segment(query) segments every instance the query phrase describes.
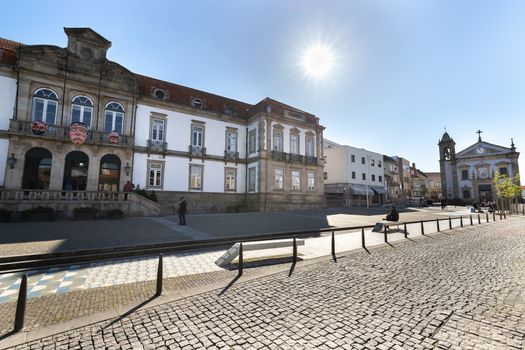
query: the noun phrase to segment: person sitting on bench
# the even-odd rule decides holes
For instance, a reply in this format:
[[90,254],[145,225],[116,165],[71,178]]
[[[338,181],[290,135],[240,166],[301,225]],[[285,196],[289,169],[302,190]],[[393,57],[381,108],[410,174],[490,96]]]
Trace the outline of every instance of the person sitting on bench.
[[394,205],[393,207],[392,205],[390,213],[388,214],[384,220],[388,221],[392,221],[396,222],[399,221],[399,214],[396,209]]

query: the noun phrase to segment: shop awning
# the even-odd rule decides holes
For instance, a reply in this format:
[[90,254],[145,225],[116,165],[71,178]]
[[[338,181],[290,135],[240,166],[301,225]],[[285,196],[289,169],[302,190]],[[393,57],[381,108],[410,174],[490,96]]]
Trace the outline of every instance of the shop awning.
[[377,194],[386,194],[387,192],[385,188],[376,186],[371,186],[372,190]]
[[[349,184],[350,193],[356,195],[362,195],[366,196],[367,194],[367,187],[366,185],[354,184]],[[368,189],[368,193],[369,195],[373,195],[374,193],[371,188],[371,186],[369,186]]]

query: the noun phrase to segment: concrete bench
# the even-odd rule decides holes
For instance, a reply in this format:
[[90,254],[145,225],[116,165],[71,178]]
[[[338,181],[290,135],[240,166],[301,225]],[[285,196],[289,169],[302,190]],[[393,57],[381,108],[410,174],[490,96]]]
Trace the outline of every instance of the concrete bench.
[[382,222],[377,222],[372,230],[372,232],[377,232],[384,233],[386,228],[387,231],[389,230],[391,226],[396,226],[398,231],[400,230],[399,227],[400,225],[404,225],[404,222],[402,221],[380,221]]
[[[259,250],[280,248],[291,247],[293,246],[293,239],[284,239],[280,240],[269,240],[263,241],[243,242],[243,252],[248,251],[254,251]],[[235,243],[232,247],[227,250],[220,258],[216,260],[215,264],[219,266],[229,265],[234,259],[238,257],[239,251],[240,243]],[[304,240],[300,239],[296,239],[297,246],[304,246],[305,244]]]

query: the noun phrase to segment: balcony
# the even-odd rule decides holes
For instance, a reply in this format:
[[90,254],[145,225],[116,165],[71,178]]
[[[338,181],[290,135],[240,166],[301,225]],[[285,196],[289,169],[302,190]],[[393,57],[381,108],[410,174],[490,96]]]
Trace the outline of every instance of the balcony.
[[168,148],[168,146],[167,142],[152,140],[147,140],[147,149],[148,153],[153,151],[154,152],[159,152],[166,153]]
[[225,165],[228,161],[231,161],[237,163],[239,159],[239,153],[234,151],[226,151],[225,149],[224,154]]
[[287,156],[289,156],[288,158],[290,163],[303,163],[303,156],[299,154],[292,154],[292,153]]
[[193,157],[200,158],[202,158],[202,162],[206,156],[206,149],[205,147],[195,146],[190,145],[189,147],[188,145],[188,153],[190,161],[191,161]]
[[[69,127],[65,126],[51,125],[47,126],[46,130],[40,135],[35,133],[32,128],[33,121],[14,120],[10,120],[9,132],[18,134],[29,135],[48,139],[63,140],[69,140]],[[109,138],[109,133],[101,132],[103,131],[88,130],[87,138],[85,143],[90,144],[104,144],[132,146],[134,145],[134,138],[129,135],[120,135],[119,143],[112,143]]]
[[306,164],[307,165],[318,165],[318,162],[317,157],[309,156],[305,156]]
[[281,151],[272,151],[272,160],[279,161],[285,161],[286,159],[286,153],[285,153]]

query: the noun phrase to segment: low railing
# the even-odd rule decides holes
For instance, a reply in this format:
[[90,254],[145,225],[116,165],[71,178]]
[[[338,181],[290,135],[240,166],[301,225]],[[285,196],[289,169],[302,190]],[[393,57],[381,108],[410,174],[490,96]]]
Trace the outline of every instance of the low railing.
[[[374,225],[360,226],[329,228],[315,230],[282,232],[254,235],[249,237],[241,236],[192,241],[185,241],[167,244],[155,244],[131,247],[109,248],[90,250],[8,257],[0,257],[0,271],[28,271],[36,268],[41,269],[102,260],[159,254],[157,272],[155,296],[162,295],[163,277],[163,262],[162,253],[204,248],[224,246],[229,243],[239,243],[238,273],[235,280],[242,276],[244,268],[243,242],[282,239],[293,239],[292,252],[292,264],[289,275],[293,272],[298,258],[297,237],[314,237],[328,232],[331,236],[330,251],[326,254],[332,256],[333,261],[337,263],[336,246],[336,232],[349,231],[359,231],[361,235],[361,247],[368,252],[365,236],[365,229],[373,229]],[[437,232],[441,231],[440,223],[444,221],[448,224],[448,229],[453,229],[452,220],[459,220],[461,228],[494,221],[507,219],[508,211],[492,212],[491,215],[486,211],[483,216],[479,213],[465,217],[464,216],[400,222],[387,222],[391,226],[403,226],[404,238],[408,238],[408,225],[420,225],[420,235],[426,236],[424,223],[435,223]],[[14,323],[14,333],[23,329],[28,290],[27,274],[23,274],[21,279]],[[388,229],[386,225],[383,234],[385,244],[390,244],[388,240]],[[525,207],[523,207],[523,215],[525,215]]]
[[147,151],[164,152],[164,153],[167,152],[168,148],[168,146],[167,142],[151,140],[147,140]]
[[226,151],[225,149],[224,154],[224,160],[227,161],[233,161],[238,162],[239,160],[239,152],[231,151]]
[[[10,120],[9,132],[44,137],[64,139],[69,140],[69,127],[65,126],[51,125],[47,126],[46,130],[40,135],[35,135],[32,128],[33,121],[17,120]],[[109,137],[109,133],[93,130],[88,130],[86,143],[119,144],[130,146],[134,146],[134,140],[133,136],[127,135],[119,135],[119,141],[116,143],[112,143]]]
[[5,201],[123,201],[127,199],[127,194],[122,192],[83,191],[65,190],[48,190],[26,189],[0,189],[0,200]]

